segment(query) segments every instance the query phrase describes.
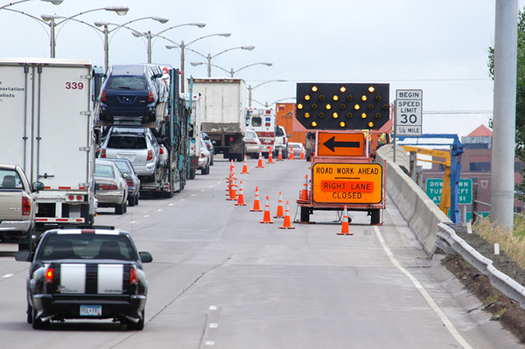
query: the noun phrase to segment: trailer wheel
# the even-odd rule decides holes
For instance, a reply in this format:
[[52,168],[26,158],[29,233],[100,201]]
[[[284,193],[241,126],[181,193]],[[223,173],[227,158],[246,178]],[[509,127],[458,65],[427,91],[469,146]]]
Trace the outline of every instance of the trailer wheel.
[[301,206],[300,216],[301,220],[301,222],[305,222],[308,223],[309,221],[310,211],[308,207],[303,207]]
[[380,209],[373,209],[375,210],[371,210],[371,225],[379,225],[380,223]]

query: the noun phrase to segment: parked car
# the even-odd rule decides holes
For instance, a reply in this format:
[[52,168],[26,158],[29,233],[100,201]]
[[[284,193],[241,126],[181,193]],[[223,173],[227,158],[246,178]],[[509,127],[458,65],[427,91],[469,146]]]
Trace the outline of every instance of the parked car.
[[283,158],[287,158],[288,156],[288,141],[286,132],[283,126],[276,126],[275,131],[275,140],[274,144],[275,148],[275,152],[274,156],[277,157],[278,155],[279,150],[281,150],[281,153]]
[[200,170],[201,170],[201,174],[206,175],[208,175],[210,171],[211,160],[212,158],[211,154],[208,150],[203,139],[201,137],[200,141],[201,141],[200,153],[198,161],[198,165]]
[[157,89],[159,98],[159,102],[167,102],[169,97],[169,74],[164,73],[163,69],[168,69],[172,68],[171,66],[167,67],[168,66],[162,66],[155,64],[146,64],[152,71],[155,78],[153,81]]
[[206,133],[202,132],[201,135],[202,139],[203,138],[205,145],[206,143],[206,148],[207,148],[211,155],[211,160],[210,165],[213,165],[214,147],[214,146],[210,138]]
[[99,114],[100,120],[112,121],[116,117],[130,117],[141,118],[144,122],[156,120],[156,108],[159,102],[159,92],[157,89],[158,83],[156,79],[162,78],[162,72],[154,72],[148,65],[142,64],[134,65],[114,65],[109,68],[107,79],[102,88],[99,100]]
[[295,159],[299,159],[301,155],[301,153],[305,151],[304,147],[302,143],[301,143],[292,142],[288,143],[288,152],[293,151],[294,160]]
[[245,153],[246,155],[251,157],[252,158],[258,158],[260,152],[262,147],[261,143],[255,131],[251,130],[246,130],[246,134],[244,138],[245,146]]
[[49,230],[41,236],[34,252],[27,250],[18,252],[15,256],[16,261],[27,261],[31,263],[26,281],[27,299],[27,321],[35,329],[47,329],[52,321],[62,322],[69,319],[95,320],[108,318],[126,325],[128,330],[142,330],[144,326],[144,317],[148,286],[142,264],[151,262],[153,258],[149,252],[138,252],[130,233],[110,228],[95,228],[89,227],[80,229],[59,229]]
[[136,172],[142,180],[150,182],[154,180],[155,171],[160,161],[160,146],[155,136],[149,128],[130,126],[112,126],[109,131],[105,140],[101,147],[99,157],[111,159],[118,158],[124,158],[130,160]]
[[34,200],[32,193],[40,190],[44,190],[44,184],[40,182],[34,182],[31,186],[24,172],[21,167],[14,165],[0,165],[0,242],[19,243],[19,249],[29,249],[32,241],[32,236],[35,230],[35,217],[37,210],[37,206]]
[[127,210],[128,188],[127,179],[130,175],[122,174],[114,162],[100,159],[96,159],[95,170],[95,196],[98,203],[98,207],[115,207],[115,214],[124,214]]
[[140,191],[140,180],[133,167],[132,163],[127,159],[122,158],[118,159],[109,159],[117,165],[122,174],[127,174],[131,178],[127,178],[126,181],[128,185],[128,206],[133,206],[137,205],[139,201]]

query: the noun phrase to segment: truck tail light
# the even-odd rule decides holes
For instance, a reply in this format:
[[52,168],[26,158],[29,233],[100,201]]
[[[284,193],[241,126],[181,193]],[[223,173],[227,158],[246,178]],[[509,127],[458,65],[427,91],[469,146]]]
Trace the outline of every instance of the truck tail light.
[[106,149],[102,149],[100,153],[100,157],[102,158],[106,158]]
[[53,283],[54,273],[54,269],[50,267],[50,268],[47,269],[45,276],[45,282],[48,283]]
[[31,215],[31,205],[32,207],[31,199],[26,197],[23,197],[22,200],[22,214],[23,216],[27,216]]
[[132,268],[130,270],[130,285],[137,285],[138,283],[137,274],[136,269]]
[[152,102],[154,100],[154,96],[153,91],[148,91],[148,102]]
[[148,150],[147,161],[149,161],[153,159],[153,152],[152,150]]
[[101,94],[101,101],[106,102],[107,100],[107,94],[106,90],[103,90]]

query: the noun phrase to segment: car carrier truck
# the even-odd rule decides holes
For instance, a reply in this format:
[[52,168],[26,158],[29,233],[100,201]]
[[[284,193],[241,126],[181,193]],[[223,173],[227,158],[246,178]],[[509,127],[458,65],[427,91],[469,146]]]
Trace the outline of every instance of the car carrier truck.
[[112,125],[127,126],[139,126],[151,129],[163,151],[160,155],[162,160],[156,166],[154,174],[150,180],[141,180],[140,194],[151,194],[155,197],[171,198],[175,193],[184,189],[186,182],[190,175],[189,144],[188,132],[189,128],[190,112],[179,92],[179,70],[166,68],[169,76],[168,100],[165,104],[166,108],[157,108],[156,121],[143,122],[146,118],[124,115],[107,120],[100,120],[100,114],[96,119],[96,126],[101,128],[102,139]]
[[87,60],[43,59],[14,59],[1,58],[0,63],[0,152],[0,163],[18,165],[23,169],[30,183],[39,182],[44,183],[44,189],[34,193],[37,210],[35,219],[37,230],[43,230],[49,227],[65,224],[93,224],[95,214],[94,187],[95,145],[93,127],[93,65]]
[[244,139],[246,128],[246,101],[245,94],[246,88],[244,80],[240,79],[216,78],[193,78],[193,94],[201,94],[202,100],[202,131],[208,134],[215,148],[215,154],[222,153],[224,157],[230,160],[244,161]]

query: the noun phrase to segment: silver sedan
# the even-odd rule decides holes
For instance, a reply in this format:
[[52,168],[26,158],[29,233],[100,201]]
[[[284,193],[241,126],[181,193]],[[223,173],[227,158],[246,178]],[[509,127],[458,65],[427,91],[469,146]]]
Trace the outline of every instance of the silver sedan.
[[129,175],[121,173],[117,166],[111,161],[99,159],[96,159],[95,174],[95,196],[98,202],[98,207],[115,207],[115,214],[124,214],[127,210],[128,188],[126,179]]

